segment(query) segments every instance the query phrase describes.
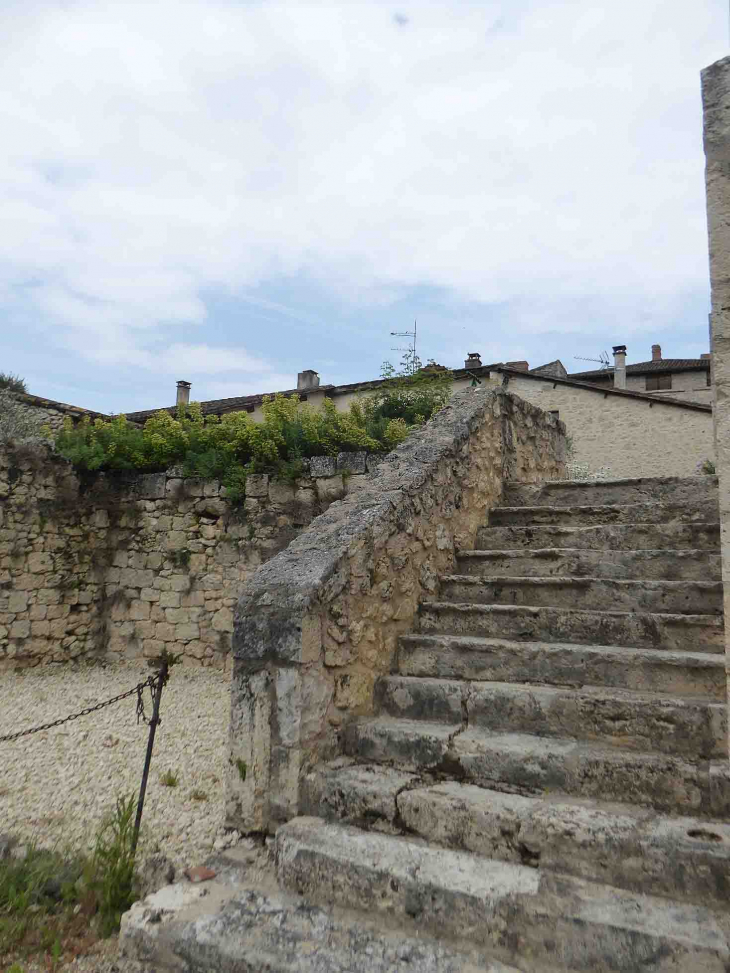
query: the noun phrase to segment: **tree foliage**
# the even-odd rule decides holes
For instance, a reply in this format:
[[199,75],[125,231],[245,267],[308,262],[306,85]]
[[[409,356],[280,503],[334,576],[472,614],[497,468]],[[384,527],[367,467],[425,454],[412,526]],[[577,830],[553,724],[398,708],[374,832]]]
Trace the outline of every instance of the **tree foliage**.
[[0,372],[0,390],[5,390],[16,393],[23,394],[27,393],[26,381],[19,376],[10,373]]
[[384,382],[373,394],[353,403],[347,411],[338,412],[332,399],[325,399],[320,411],[301,403],[294,397],[277,396],[263,400],[263,421],[257,422],[246,412],[229,413],[222,416],[204,416],[198,402],[179,407],[175,415],[162,411],[155,414],[141,428],[120,415],[109,421],[83,419],[75,428],[68,419],[55,441],[58,451],[78,467],[87,470],[123,470],[158,471],[181,464],[185,475],[222,479],[232,500],[241,499],[247,474],[267,471],[291,479],[302,473],[302,460],[315,455],[335,455],[340,451],[388,452],[447,403],[450,392],[450,373],[421,373],[411,377],[397,377]]

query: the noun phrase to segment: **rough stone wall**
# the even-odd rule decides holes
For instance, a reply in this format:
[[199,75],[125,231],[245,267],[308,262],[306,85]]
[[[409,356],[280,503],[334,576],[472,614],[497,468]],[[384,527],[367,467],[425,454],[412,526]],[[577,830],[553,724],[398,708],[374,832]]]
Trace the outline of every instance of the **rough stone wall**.
[[361,453],[342,453],[339,458],[322,457],[311,460],[311,473],[294,483],[277,482],[264,475],[249,476],[243,510],[233,510],[223,497],[220,483],[181,478],[174,470],[163,474],[79,479],[67,463],[45,447],[0,452],[0,665],[31,665],[95,656],[128,658],[156,656],[165,647],[193,665],[221,664],[229,655],[235,603],[245,579],[262,563],[280,551],[331,502],[357,490],[366,473],[366,461],[372,468],[379,459]]
[[560,385],[519,377],[511,374],[508,387],[510,391],[546,410],[558,410],[573,445],[572,462],[587,464],[593,471],[607,466],[612,477],[663,476],[689,476],[696,474],[698,465],[707,460],[714,460],[715,454],[711,413],[609,394],[605,396],[597,392]]
[[[710,341],[713,374],[715,434],[721,527],[721,544],[725,618],[730,620],[730,56],[714,63],[702,72],[702,90],[704,114],[704,144],[706,159],[705,176],[709,242],[709,258],[711,289]],[[730,659],[730,625],[725,625],[726,659]]]
[[499,503],[506,479],[536,481],[558,477],[564,472],[564,425],[504,390],[477,390],[454,396],[447,407],[387,457],[360,490],[319,517],[287,549],[260,568],[245,587],[236,611],[227,815],[230,824],[248,831],[263,831],[298,813],[301,780],[313,764],[337,752],[340,729],[349,719],[372,711],[374,682],[391,668],[399,635],[412,629],[420,597],[437,595],[439,576],[453,568],[455,549],[471,547],[489,508]]

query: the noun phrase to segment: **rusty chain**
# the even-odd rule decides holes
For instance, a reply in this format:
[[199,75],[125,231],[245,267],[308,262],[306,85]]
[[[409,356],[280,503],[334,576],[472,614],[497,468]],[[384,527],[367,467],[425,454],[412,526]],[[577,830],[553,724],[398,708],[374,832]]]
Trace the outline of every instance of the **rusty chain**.
[[143,691],[149,687],[154,699],[160,675],[148,677],[144,682],[139,683],[130,690],[63,718],[41,725],[9,734],[0,737],[0,743],[12,741],[29,735],[56,727],[90,714],[136,694],[137,698],[136,714],[138,724],[141,720],[148,723],[144,710]]

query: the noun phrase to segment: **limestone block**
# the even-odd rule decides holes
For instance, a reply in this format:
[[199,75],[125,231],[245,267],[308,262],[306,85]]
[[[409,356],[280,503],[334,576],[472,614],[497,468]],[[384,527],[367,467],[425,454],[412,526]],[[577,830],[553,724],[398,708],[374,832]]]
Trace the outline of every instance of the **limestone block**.
[[155,602],[160,600],[160,596],[161,594],[159,590],[154,588],[143,588],[141,592],[140,596],[143,600],[151,602]]
[[165,535],[164,546],[167,551],[177,551],[185,549],[187,542],[187,535],[185,531],[181,530],[171,530]]
[[136,479],[134,493],[138,498],[155,499],[160,499],[165,497],[166,489],[166,474],[161,473],[159,474],[147,474],[139,475]]
[[175,640],[175,625],[168,623],[157,623],[155,633],[156,640],[167,643]]
[[341,473],[346,472],[352,474],[364,474],[366,471],[367,452],[362,451],[356,452],[340,452],[337,457],[336,470]]
[[329,504],[343,498],[345,493],[343,478],[341,474],[333,474],[328,478],[316,480],[316,488],[318,500],[323,504]]
[[295,497],[295,488],[294,484],[279,480],[270,481],[268,494],[269,500],[273,503],[282,504],[291,503]]
[[233,612],[227,608],[220,608],[214,615],[212,621],[212,626],[215,631],[233,633]]
[[159,604],[161,608],[180,608],[182,595],[177,591],[161,591],[159,599]]
[[29,553],[27,560],[27,568],[30,573],[41,573],[53,570],[53,557],[47,553]]
[[139,600],[133,601],[129,607],[128,618],[133,621],[142,621],[149,620],[150,616],[150,605],[148,601]]
[[337,458],[330,456],[319,456],[310,458],[310,469],[312,478],[317,479],[337,476]]
[[264,498],[268,496],[269,486],[269,478],[268,474],[250,474],[246,477],[245,492],[246,498]]
[[11,613],[16,613],[25,611],[28,606],[28,594],[24,591],[11,591],[9,595],[7,609]]
[[175,626],[176,639],[182,641],[187,641],[193,639],[198,639],[200,636],[200,630],[198,625],[194,623],[188,623],[184,624],[179,624]]

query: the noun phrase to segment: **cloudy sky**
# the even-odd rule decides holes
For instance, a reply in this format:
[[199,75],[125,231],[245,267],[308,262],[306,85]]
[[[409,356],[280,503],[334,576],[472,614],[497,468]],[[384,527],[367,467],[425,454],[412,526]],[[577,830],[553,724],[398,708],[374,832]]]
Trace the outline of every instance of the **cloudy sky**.
[[299,369],[317,368],[324,383],[376,378],[383,360],[400,358],[390,334],[418,323],[420,355],[454,367],[475,350],[485,362],[526,358],[533,366],[560,356],[570,371],[589,367],[574,356],[596,357],[615,343],[627,343],[629,362],[648,359],[652,342],[661,342],[665,357],[696,356],[707,350],[708,290],[699,71],[729,51],[727,0],[480,0],[476,2],[301,2],[5,0],[0,9],[0,106],[2,207],[0,211],[0,369],[23,375],[33,393],[111,413],[171,404],[177,378],[193,382],[193,398],[204,399],[293,387]]

